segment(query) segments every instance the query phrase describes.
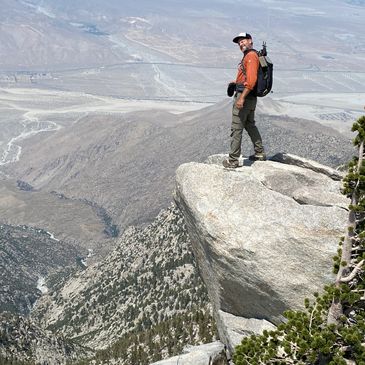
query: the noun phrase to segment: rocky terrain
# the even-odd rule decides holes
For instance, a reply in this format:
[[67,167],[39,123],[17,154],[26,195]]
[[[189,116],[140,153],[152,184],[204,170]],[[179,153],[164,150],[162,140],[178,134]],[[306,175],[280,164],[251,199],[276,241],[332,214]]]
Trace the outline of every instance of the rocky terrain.
[[223,169],[220,164],[224,156],[212,157],[207,164],[192,163],[184,164],[177,169],[175,200],[183,212],[199,269],[208,289],[209,297],[212,302],[221,340],[228,345],[231,352],[241,336],[272,328],[272,324],[278,325],[283,319],[282,312],[288,309],[304,309],[304,298],[323,289],[323,285],[334,281],[332,257],[336,254],[339,240],[346,228],[349,200],[340,193],[341,176],[337,171],[309,160],[292,155],[279,154],[271,161],[259,162],[243,161],[243,166],[233,170]]
[[55,242],[59,245],[65,244],[72,247],[81,256],[87,256],[90,250],[102,256],[113,244],[113,235],[115,235],[115,229],[112,221],[103,209],[92,203],[81,199],[72,199],[66,196],[53,191],[42,191],[35,188],[23,181],[8,179],[0,176],[0,223],[16,226],[21,226],[38,227],[48,232],[53,237]]
[[[102,364],[109,359],[125,359],[127,365],[139,357],[146,363],[177,354],[188,343],[196,344],[213,339],[212,334],[202,331],[213,326],[206,292],[198,276],[181,216],[174,211],[164,212],[153,222],[153,217],[159,207],[168,206],[174,183],[174,170],[180,164],[191,160],[202,161],[211,153],[228,150],[230,100],[201,110],[177,115],[161,111],[153,111],[124,114],[121,119],[115,115],[89,116],[44,136],[37,135],[22,142],[22,155],[18,162],[2,166],[2,170],[11,176],[2,178],[3,194],[0,202],[7,224],[16,227],[26,221],[41,222],[51,236],[75,247],[86,249],[91,246],[101,255],[90,259],[87,269],[80,258],[78,265],[55,272],[45,282],[48,291],[37,303],[34,315],[42,324],[56,333],[97,349],[95,360]],[[259,112],[257,118],[269,155],[277,151],[295,152],[333,166],[346,162],[352,154],[352,148],[348,138],[332,129],[311,121],[286,117],[275,117]],[[177,337],[161,336],[170,328],[179,328]],[[245,136],[243,153],[248,156],[252,146]],[[154,222],[144,228],[127,227],[131,223],[146,223]],[[57,227],[57,217],[67,217]],[[79,257],[87,256],[86,251],[78,252]],[[187,327],[180,324],[185,321],[192,323]],[[150,333],[149,337],[140,337],[142,333]],[[157,342],[163,350],[154,348]],[[157,341],[147,342],[152,336]],[[118,228],[121,237],[109,237],[118,234]],[[141,342],[147,345],[136,346]]]
[[[249,163],[246,159],[243,167],[233,171],[224,170],[220,165],[222,156],[211,157],[210,164],[183,164],[177,171],[177,202],[185,215],[194,247],[193,256],[183,217],[173,206],[161,212],[153,222],[144,228],[129,227],[120,238],[115,249],[100,262],[87,267],[59,272],[49,276],[45,283],[48,290],[37,302],[31,316],[53,332],[98,350],[91,360],[79,360],[78,365],[93,363],[147,364],[169,356],[178,355],[186,344],[197,344],[214,340],[214,325],[209,302],[212,302],[220,333],[220,338],[232,348],[243,333],[257,333],[280,322],[282,309],[301,306],[302,298],[332,278],[330,274],[331,260],[345,221],[347,200],[339,192],[341,174],[335,170],[294,156],[282,154],[275,157],[278,162]],[[198,258],[199,268],[209,289],[209,299],[197,271],[194,256]],[[290,284],[282,278],[282,266],[290,270]],[[234,214],[232,220],[227,222],[227,212]],[[282,246],[280,251],[275,252],[279,241]]]
[[78,257],[77,250],[73,247],[56,240],[47,232],[41,229],[25,226],[11,226],[2,224],[0,227],[0,244],[1,248],[0,265],[0,280],[1,284],[0,293],[0,312],[7,311],[24,315],[29,314],[35,302],[47,288],[43,286],[45,278],[50,274],[67,266],[73,265]]
[[198,346],[188,347],[184,349],[183,353],[177,356],[168,359],[162,360],[152,364],[153,365],[169,365],[184,364],[205,365],[209,364],[216,365],[225,365],[227,362],[226,354],[223,345],[220,341],[215,342]]
[[[186,343],[195,344],[212,340],[214,332],[209,303],[205,287],[200,278],[191,252],[191,248],[182,216],[176,208],[171,207],[160,213],[152,223],[143,229],[131,227],[121,237],[116,248],[102,262],[90,266],[81,271],[70,273],[62,277],[58,276],[55,281],[52,276],[45,282],[49,290],[37,302],[32,314],[43,326],[57,334],[75,340],[79,343],[95,349],[106,349],[98,354],[96,359],[103,360],[117,356],[119,363],[131,364],[133,349],[129,354],[125,348],[142,346],[144,355],[141,364],[153,359],[157,360],[167,355],[177,354]],[[145,343],[149,336],[142,337],[137,341],[130,341],[131,337],[140,336],[149,331],[153,334],[155,347],[149,352],[143,346],[151,347],[152,343]]]
[[[208,300],[202,286],[193,284],[199,280],[188,250],[177,248],[188,243],[180,218],[171,218],[171,227],[166,229],[178,234],[179,238],[166,233],[159,233],[159,226],[165,220],[160,217],[146,230],[126,227],[131,223],[151,222],[159,207],[168,206],[174,183],[174,170],[180,164],[191,160],[202,161],[211,153],[227,150],[229,133],[230,101],[226,101],[202,110],[176,115],[160,111],[141,112],[125,114],[121,119],[114,115],[84,117],[73,124],[42,137],[38,136],[23,141],[21,160],[1,168],[20,182],[3,177],[3,197],[0,201],[7,224],[15,227],[25,221],[40,222],[39,226],[74,247],[79,247],[78,256],[87,257],[86,249],[91,247],[101,254],[89,260],[91,266],[82,271],[80,266],[58,271],[49,277],[45,284],[49,291],[37,304],[36,315],[43,325],[56,332],[100,349],[97,355],[100,363],[114,356],[130,361],[140,354],[146,362],[159,360],[158,356],[174,355],[186,343],[198,343],[209,335],[200,333],[194,316],[200,305],[203,309],[204,323],[210,323]],[[307,120],[271,116],[259,112],[257,118],[269,154],[278,151],[295,152],[333,166],[346,162],[352,154],[352,148],[348,138],[331,129]],[[165,326],[174,326],[173,317],[189,315],[192,324],[191,331],[182,326],[186,331],[174,345],[157,334]],[[149,347],[136,348],[130,340],[141,341],[137,336],[140,331],[152,331],[165,351],[159,352]],[[250,154],[251,144],[245,135],[243,154]],[[164,254],[160,264],[153,255],[153,252]],[[165,249],[146,250],[148,244]],[[109,237],[119,232],[125,231],[122,237]],[[191,307],[192,303],[198,303],[201,296],[204,303]],[[158,279],[168,282],[157,286]],[[57,217],[65,217],[58,226]],[[166,306],[171,317],[163,313]],[[131,349],[127,355],[121,348]],[[99,261],[107,254],[106,261]],[[115,245],[115,251],[107,255]],[[162,307],[157,305],[163,299]],[[176,223],[180,228],[173,228]]]
[[50,332],[42,329],[29,319],[8,313],[0,313],[0,364],[7,364],[58,364],[62,365],[69,361],[74,361],[82,357],[90,355],[93,351],[74,344],[62,337],[56,336]]

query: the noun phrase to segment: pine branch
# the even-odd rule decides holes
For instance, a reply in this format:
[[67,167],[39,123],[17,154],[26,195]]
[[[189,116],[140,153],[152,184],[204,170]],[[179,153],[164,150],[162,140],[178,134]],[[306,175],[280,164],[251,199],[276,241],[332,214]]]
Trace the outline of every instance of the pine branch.
[[361,260],[355,267],[351,273],[351,274],[346,277],[342,277],[340,280],[341,283],[347,283],[354,279],[355,277],[362,267],[365,261],[365,260]]
[[359,224],[365,221],[365,217],[363,217],[359,219],[356,219],[356,222],[355,220],[356,224]]
[[317,307],[317,301],[314,306],[310,316],[309,331],[309,332],[312,337],[312,333],[311,329],[313,320],[314,313]]

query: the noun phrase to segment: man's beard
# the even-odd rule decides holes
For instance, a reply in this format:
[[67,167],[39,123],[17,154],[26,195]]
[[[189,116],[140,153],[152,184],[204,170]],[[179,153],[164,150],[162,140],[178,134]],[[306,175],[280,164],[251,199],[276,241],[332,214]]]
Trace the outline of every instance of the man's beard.
[[240,46],[240,48],[243,53],[248,50],[252,49],[253,45],[252,43],[245,46],[245,45]]

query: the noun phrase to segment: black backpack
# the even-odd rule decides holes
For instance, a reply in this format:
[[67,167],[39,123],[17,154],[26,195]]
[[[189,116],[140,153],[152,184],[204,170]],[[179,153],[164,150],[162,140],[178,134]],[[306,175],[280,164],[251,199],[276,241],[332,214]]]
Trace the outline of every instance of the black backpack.
[[255,96],[262,97],[266,96],[267,94],[271,92],[272,87],[273,83],[273,64],[270,59],[267,55],[266,44],[264,41],[262,49],[263,50],[257,51],[253,49],[248,51],[248,52],[252,51],[256,52],[259,58],[259,64],[257,80],[256,86],[252,92]]
[[[263,45],[262,50],[258,51],[251,49],[245,52],[245,56],[249,52],[253,51],[257,53],[259,60],[259,65],[256,85],[251,92],[254,96],[262,97],[266,95],[271,92],[272,87],[273,83],[273,64],[267,55],[266,44],[264,41]],[[243,88],[243,85],[233,82],[228,85],[227,94],[229,97],[233,96],[235,91],[242,92]],[[243,73],[246,74],[242,61],[241,65]]]

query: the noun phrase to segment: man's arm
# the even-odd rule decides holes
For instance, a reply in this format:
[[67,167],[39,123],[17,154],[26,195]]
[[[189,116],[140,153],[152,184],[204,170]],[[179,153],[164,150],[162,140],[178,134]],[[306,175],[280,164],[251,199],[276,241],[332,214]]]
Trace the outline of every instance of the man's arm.
[[246,96],[250,93],[251,90],[247,88],[244,88],[242,93],[240,95],[236,102],[236,106],[239,110],[240,109],[242,108],[245,101]]

